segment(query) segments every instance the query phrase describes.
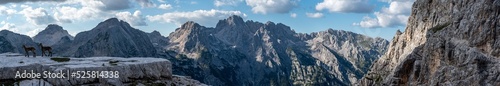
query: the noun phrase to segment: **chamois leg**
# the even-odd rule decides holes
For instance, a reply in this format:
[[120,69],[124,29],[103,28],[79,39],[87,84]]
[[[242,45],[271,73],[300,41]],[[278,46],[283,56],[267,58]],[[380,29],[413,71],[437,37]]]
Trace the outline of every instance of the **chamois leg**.
[[28,51],[25,50],[25,55],[24,53],[25,57],[29,57],[29,55]]

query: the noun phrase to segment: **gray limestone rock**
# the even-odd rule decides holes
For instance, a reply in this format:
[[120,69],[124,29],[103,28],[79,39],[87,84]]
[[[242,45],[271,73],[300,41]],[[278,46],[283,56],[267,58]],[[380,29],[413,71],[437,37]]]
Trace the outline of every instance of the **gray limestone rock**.
[[413,6],[412,13],[409,19],[405,32],[397,34],[391,43],[388,52],[382,57],[371,67],[371,71],[364,78],[359,81],[358,85],[448,85],[452,86],[463,85],[500,86],[500,73],[498,68],[500,67],[500,47],[498,47],[500,44],[500,31],[500,0],[477,0],[473,1],[469,0],[417,0]]
[[[172,66],[169,60],[158,58],[131,58],[109,57],[100,57],[78,58],[66,58],[67,60],[48,58],[28,58],[16,53],[5,53],[0,55],[0,75],[0,84],[5,85],[18,85],[22,86],[27,85],[44,85],[51,86],[84,85],[132,85],[143,84],[150,85],[154,84],[173,85],[205,85],[197,81],[181,76],[176,76],[172,75]],[[26,70],[29,73],[40,73],[42,78],[27,78],[16,77],[16,73],[22,73]],[[93,76],[91,72],[88,72],[89,76],[83,75],[86,73],[78,72],[76,71],[97,71],[101,72],[108,71],[109,75],[115,75],[111,78],[99,75]],[[65,78],[43,78],[49,72],[58,73],[63,70]],[[91,77],[89,78],[83,78],[76,75],[80,74],[85,77]],[[77,73],[73,77],[73,73]],[[112,72],[115,74],[110,74]],[[101,78],[94,78],[99,77]]]

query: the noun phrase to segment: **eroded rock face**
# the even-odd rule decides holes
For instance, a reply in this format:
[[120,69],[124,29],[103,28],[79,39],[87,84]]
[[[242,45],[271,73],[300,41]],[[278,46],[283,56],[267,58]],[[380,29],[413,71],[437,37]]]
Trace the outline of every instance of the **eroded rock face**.
[[390,45],[388,52],[373,65],[370,72],[364,78],[359,81],[358,85],[449,85],[453,86],[460,85],[500,85],[500,62],[500,0],[478,0],[474,1],[468,0],[417,0],[414,4],[410,18],[405,32],[396,35]]
[[[109,57],[100,57],[78,58],[68,58],[70,61],[56,60],[49,58],[37,57],[39,58],[30,58],[14,53],[5,53],[0,55],[0,75],[0,84],[7,85],[11,84],[14,85],[46,85],[50,86],[53,85],[57,86],[78,85],[116,85],[120,86],[127,85],[149,84],[166,85],[205,85],[197,81],[181,76],[172,76],[172,67],[171,62],[165,59],[157,58],[131,58]],[[41,73],[43,78],[45,72],[59,73],[61,70],[64,73],[72,73],[78,71],[111,71],[118,74],[119,78],[77,78],[69,74],[65,74],[65,78],[46,78],[24,79],[15,77],[15,75],[19,70],[21,74],[25,69],[29,74],[32,70],[35,73]]]

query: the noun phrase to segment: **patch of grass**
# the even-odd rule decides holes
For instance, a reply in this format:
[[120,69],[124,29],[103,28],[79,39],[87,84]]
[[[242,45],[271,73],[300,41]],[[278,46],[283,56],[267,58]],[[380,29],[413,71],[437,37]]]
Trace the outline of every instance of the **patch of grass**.
[[109,61],[109,65],[110,64],[114,66],[118,64],[117,63],[120,61]]
[[20,80],[6,80],[1,82],[0,81],[0,86],[20,86]]
[[54,57],[56,58],[49,58],[52,60],[58,62],[66,62],[70,61],[70,58],[58,58]]
[[434,33],[443,29],[451,24],[451,22],[446,22],[448,23],[440,24],[439,24],[429,29],[432,30]]

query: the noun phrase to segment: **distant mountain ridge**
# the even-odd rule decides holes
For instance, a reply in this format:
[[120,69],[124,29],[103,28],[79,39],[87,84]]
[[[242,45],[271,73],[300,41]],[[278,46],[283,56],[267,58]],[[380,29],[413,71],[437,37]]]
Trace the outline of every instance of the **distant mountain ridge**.
[[115,18],[110,18],[100,23],[95,27],[91,30],[82,32],[77,34],[72,42],[70,43],[71,47],[66,49],[60,49],[62,54],[62,55],[79,57],[102,56],[130,57],[151,57],[155,56],[156,50],[155,50],[146,33],[132,27],[126,22],[119,20]]
[[[208,84],[215,85],[239,85],[243,84],[248,85],[329,85],[327,84],[349,85],[364,75],[369,68],[372,62],[384,53],[388,42],[380,38],[372,38],[346,31],[332,30],[323,31],[318,33],[306,34],[297,33],[287,26],[280,23],[269,22],[263,23],[251,21],[244,21],[240,16],[230,16],[229,18],[219,21],[215,28],[204,27],[192,21],[187,22],[168,36],[170,43],[166,49],[167,50],[179,53],[175,58],[187,58],[196,59],[196,61],[188,61],[183,63],[194,65],[206,65],[202,67],[194,66],[179,67],[175,70],[185,70],[183,71],[174,71],[174,73],[184,74],[192,76],[196,79]],[[311,76],[323,76],[320,78]],[[202,72],[192,72],[194,71],[204,71]]]

